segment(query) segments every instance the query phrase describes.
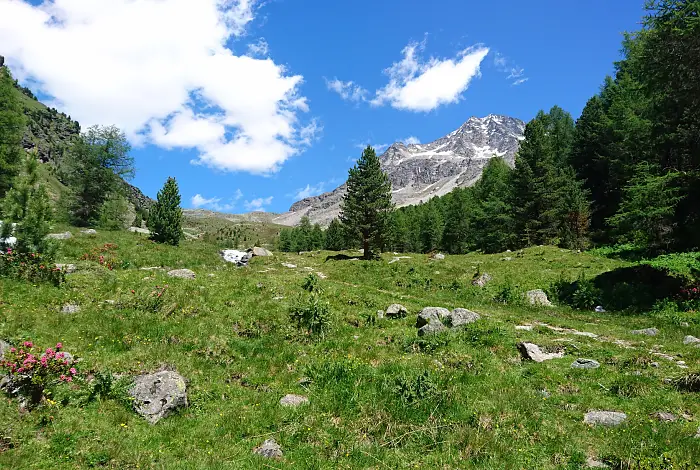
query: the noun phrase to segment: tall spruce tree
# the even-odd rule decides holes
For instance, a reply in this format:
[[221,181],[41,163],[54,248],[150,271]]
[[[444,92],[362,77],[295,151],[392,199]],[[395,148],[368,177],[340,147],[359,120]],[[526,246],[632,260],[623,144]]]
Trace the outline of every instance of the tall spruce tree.
[[325,249],[333,251],[340,251],[346,248],[344,228],[340,221],[336,218],[334,218],[327,229],[325,235]]
[[158,193],[156,201],[149,212],[148,227],[151,232],[151,239],[159,243],[166,243],[174,246],[178,246],[183,235],[182,226],[182,221],[181,198],[176,180],[170,176],[163,187]]
[[451,198],[447,204],[447,210],[443,235],[442,244],[445,250],[452,254],[457,254],[466,253],[469,249],[473,242],[473,206],[472,191],[468,189],[457,188],[451,194]]
[[0,199],[4,196],[12,185],[13,179],[19,174],[21,158],[23,151],[21,143],[26,123],[21,103],[19,99],[19,92],[15,89],[11,75],[7,67],[1,66],[0,71]]
[[341,207],[341,220],[353,236],[361,239],[364,252],[364,259],[371,259],[376,256],[373,250],[382,247],[388,234],[389,220],[393,207],[391,196],[391,184],[386,174],[382,171],[379,159],[372,147],[368,146],[354,167],[349,170],[349,177],[347,183],[347,192],[343,199]]
[[514,225],[512,210],[509,199],[510,195],[512,170],[501,157],[492,157],[485,167],[481,177],[474,187],[475,199],[472,218],[472,229],[475,248],[487,253],[501,252],[513,246],[515,240]]

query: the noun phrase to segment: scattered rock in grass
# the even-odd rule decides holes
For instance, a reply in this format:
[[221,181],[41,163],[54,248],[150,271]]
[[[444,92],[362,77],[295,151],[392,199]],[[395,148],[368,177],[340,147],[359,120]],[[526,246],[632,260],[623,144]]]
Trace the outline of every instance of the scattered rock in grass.
[[512,261],[512,257],[504,257],[500,259],[502,260],[500,261]]
[[561,358],[565,355],[563,352],[551,353],[546,353],[541,350],[540,347],[532,343],[522,342],[518,344],[518,348],[523,358],[531,360],[540,363],[549,360],[557,358]]
[[394,319],[397,318],[402,318],[408,315],[408,310],[403,305],[397,304],[391,304],[387,309],[385,313],[386,317]]
[[286,297],[282,296],[276,296],[271,300],[280,301],[278,300],[282,300]]
[[650,365],[652,367],[657,368],[659,367],[659,363],[657,362],[651,362]]
[[243,267],[247,266],[251,256],[249,253],[237,250],[230,249],[220,250],[220,254],[225,261],[234,264],[239,267]]
[[402,259],[411,259],[411,257],[407,256],[399,256],[397,257],[393,257],[392,260],[389,261],[388,264],[392,264],[401,260]]
[[164,270],[164,268],[155,266],[157,267],[144,267],[140,268],[140,270],[145,271],[162,270]]
[[445,255],[441,253],[436,253],[429,257],[433,260],[443,260],[445,259]]
[[659,411],[661,412],[656,412],[652,414],[651,413],[651,417],[658,420],[662,422],[673,422],[677,420],[677,416],[669,412],[665,412]]
[[385,316],[385,312],[382,310],[377,310],[377,319],[383,319]]
[[187,406],[186,382],[182,376],[173,371],[162,371],[152,374],[141,375],[135,378],[134,383],[129,392],[130,396],[134,399],[134,407],[137,413],[153,424],[166,417],[179,408]]
[[516,325],[515,328],[516,330],[523,331],[531,331],[533,330],[533,326],[531,325]]
[[65,274],[71,274],[77,271],[77,268],[75,264],[69,264],[57,263],[55,267],[65,272]]
[[424,325],[418,329],[418,336],[428,336],[438,334],[447,330],[447,328],[438,320],[434,320],[429,323]]
[[282,266],[291,269],[293,269],[297,267],[296,265],[289,263],[281,263]]
[[68,314],[72,314],[80,312],[80,306],[74,303],[69,303],[64,305],[61,309],[61,313]]
[[596,306],[594,310],[594,312],[599,313],[606,313],[606,310],[601,306]]
[[84,229],[86,230],[81,230],[81,232],[80,233],[84,235],[97,235],[97,231],[93,229]]
[[291,394],[286,394],[280,401],[280,405],[288,407],[295,407],[299,406],[303,404],[308,404],[309,400],[307,397],[299,395]]
[[57,240],[65,240],[73,238],[71,232],[63,232],[65,233],[61,233],[49,234],[48,233],[47,238]]
[[621,425],[627,419],[627,415],[623,412],[609,411],[590,411],[584,415],[584,423],[594,426],[600,426],[613,427]]
[[688,335],[684,337],[683,344],[687,345],[696,344],[700,344],[700,339],[696,337],[689,335]]
[[656,336],[659,332],[659,330],[655,328],[644,328],[646,329],[633,330],[629,332],[632,334],[637,335]]
[[305,387],[309,386],[312,383],[312,379],[308,377],[301,377],[297,382],[300,386]]
[[486,284],[492,280],[493,279],[491,275],[487,273],[482,273],[481,275],[476,278],[472,280],[472,285],[482,288],[486,286]]
[[460,308],[456,308],[444,319],[444,323],[449,327],[456,328],[468,324],[475,322],[482,317],[477,313],[466,309]]
[[689,327],[689,323],[687,322],[682,322],[679,324],[681,327],[685,327],[685,328]]
[[254,247],[248,251],[252,254],[252,256],[268,257],[272,257],[274,254],[270,251],[264,248],[260,247]]
[[173,270],[168,272],[167,275],[170,277],[184,279],[194,279],[196,278],[196,274],[192,271],[188,269],[176,269],[178,270]]
[[699,426],[696,434],[694,437],[697,439],[700,439],[700,428]]
[[1,361],[4,357],[5,353],[9,351],[11,347],[12,346],[8,343],[2,340],[0,340],[0,359]]
[[314,273],[321,279],[327,279],[327,275],[323,274],[325,273],[319,272]]
[[589,468],[609,468],[609,466],[603,462],[591,457],[588,457],[586,463],[586,467]]
[[545,389],[542,389],[537,391],[537,393],[544,398],[549,398],[551,395],[549,391]]
[[527,299],[530,305],[536,306],[540,306],[551,307],[552,305],[544,291],[540,289],[530,290],[526,294]]
[[449,317],[451,313],[448,309],[440,307],[424,307],[418,315],[416,327],[420,328],[431,323],[435,321],[440,323],[443,318]]
[[273,439],[266,439],[263,444],[257,447],[253,451],[253,453],[269,459],[278,459],[282,458],[283,454],[281,446]]
[[591,359],[580,358],[577,359],[571,364],[571,368],[586,369],[594,369],[600,367],[600,363],[596,361]]
[[129,232],[142,234],[149,235],[150,235],[151,232],[147,229],[142,228],[138,227],[130,227],[128,230]]

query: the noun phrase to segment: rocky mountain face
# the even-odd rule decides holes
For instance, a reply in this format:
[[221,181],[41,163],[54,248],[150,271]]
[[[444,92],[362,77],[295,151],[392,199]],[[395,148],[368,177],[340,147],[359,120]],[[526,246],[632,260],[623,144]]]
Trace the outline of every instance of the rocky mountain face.
[[[444,137],[427,144],[416,144],[406,145],[400,142],[394,143],[380,157],[382,167],[391,181],[394,202],[399,206],[418,204],[436,196],[442,196],[457,187],[465,187],[474,184],[480,177],[484,167],[490,158],[497,156],[504,158],[510,165],[514,164],[516,152],[523,137],[525,122],[514,118],[497,115],[490,115],[483,118],[472,117],[459,128]],[[305,214],[314,223],[326,225],[339,214],[341,201],[347,189],[344,184],[330,192],[304,199],[293,204],[288,212],[275,217],[274,222],[285,225],[296,225]]]

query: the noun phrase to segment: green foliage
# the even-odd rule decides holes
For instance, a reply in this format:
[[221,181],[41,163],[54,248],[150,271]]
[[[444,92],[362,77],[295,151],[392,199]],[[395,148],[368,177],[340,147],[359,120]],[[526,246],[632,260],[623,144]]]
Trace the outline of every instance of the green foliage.
[[323,292],[323,289],[320,284],[320,278],[316,274],[310,273],[304,280],[302,284],[302,288],[308,292],[313,294],[314,293],[319,294]]
[[12,77],[7,67],[0,67],[0,198],[4,197],[5,193],[11,188],[15,177],[19,173],[21,157],[23,153],[22,146],[22,139],[26,123],[22,111],[22,107],[15,90]]
[[394,379],[394,383],[393,392],[400,400],[406,404],[411,404],[420,401],[434,398],[439,392],[439,388],[435,380],[428,371],[423,371],[414,375],[402,374]]
[[585,310],[589,311],[600,305],[602,301],[602,294],[601,290],[597,288],[592,280],[586,278],[583,271],[575,282],[570,282],[562,276],[561,278],[550,286],[549,293],[561,303],[566,304],[576,309]]
[[354,234],[361,239],[365,259],[371,259],[376,255],[372,251],[385,245],[389,232],[388,225],[393,207],[391,196],[391,184],[387,176],[381,168],[379,160],[373,148],[368,146],[355,166],[350,169],[347,184],[347,192],[343,199],[341,207],[341,221],[347,227],[350,234]]
[[333,251],[339,251],[350,248],[347,239],[346,230],[342,223],[335,217],[331,222],[325,233],[325,249]]
[[331,320],[330,307],[328,303],[321,300],[317,294],[311,294],[305,301],[300,299],[297,303],[290,308],[290,317],[297,327],[304,330],[313,337],[322,337],[329,331]]
[[163,243],[178,246],[183,235],[182,226],[182,221],[181,198],[176,180],[170,177],[158,193],[157,200],[150,210],[148,222],[148,227],[151,232],[151,239],[159,243]]
[[8,248],[5,253],[0,251],[0,276],[23,280],[31,283],[44,282],[58,286],[65,282],[65,273],[54,265],[53,260],[53,256],[40,253],[31,252],[27,253],[15,252]]
[[323,249],[326,243],[326,236],[319,224],[312,225],[308,216],[303,216],[298,226],[290,229],[281,229],[278,244],[280,251],[288,252],[311,251]]
[[[128,214],[128,203],[126,199],[119,194],[112,194],[102,205],[100,209],[99,224],[100,227],[106,230],[119,230],[124,229],[127,224],[125,218]],[[136,218],[140,217],[138,214]]]

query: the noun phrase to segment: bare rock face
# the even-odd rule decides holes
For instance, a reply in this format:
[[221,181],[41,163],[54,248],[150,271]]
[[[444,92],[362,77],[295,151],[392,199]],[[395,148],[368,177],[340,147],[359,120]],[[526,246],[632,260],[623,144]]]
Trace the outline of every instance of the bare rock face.
[[[472,117],[460,127],[446,136],[427,144],[405,144],[401,142],[394,143],[380,157],[381,165],[391,181],[394,201],[398,207],[415,204],[446,194],[456,187],[470,186],[478,180],[486,164],[495,156],[502,157],[512,166],[523,135],[525,125],[523,121],[505,116],[491,115],[482,118]],[[305,214],[312,222],[327,226],[331,220],[339,215],[341,201],[347,190],[346,183],[330,192],[304,199],[293,204],[288,212],[274,218],[273,222],[285,225],[296,225]]]
[[627,419],[627,415],[625,413],[612,411],[592,411],[585,414],[584,419],[584,423],[594,426],[600,426],[613,427],[621,425]]
[[266,439],[263,444],[257,447],[253,451],[253,453],[269,459],[278,459],[282,458],[283,454],[281,446],[273,439]]
[[162,371],[153,374],[149,374],[136,377],[133,385],[129,392],[134,401],[134,408],[139,414],[152,424],[156,424],[160,420],[166,417],[178,408],[187,406],[186,382],[184,378],[174,371]]

